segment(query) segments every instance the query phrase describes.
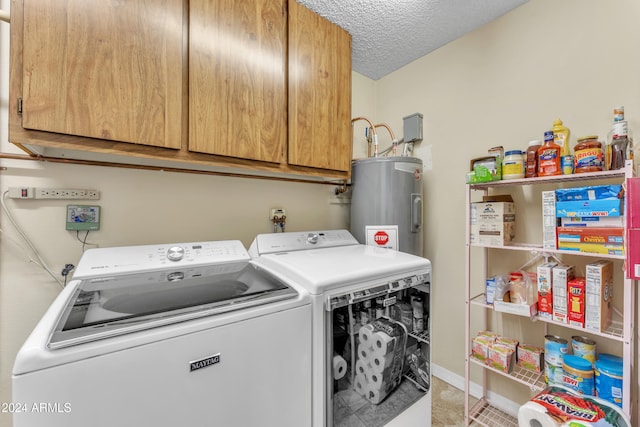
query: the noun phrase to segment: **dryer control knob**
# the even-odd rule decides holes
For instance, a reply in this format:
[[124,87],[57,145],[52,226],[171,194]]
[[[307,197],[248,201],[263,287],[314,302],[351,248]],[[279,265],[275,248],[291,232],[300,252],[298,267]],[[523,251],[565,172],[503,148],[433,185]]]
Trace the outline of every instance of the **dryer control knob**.
[[183,248],[179,246],[176,246],[169,248],[167,252],[167,258],[171,261],[180,261],[184,256],[184,252],[185,254],[184,248]]
[[307,237],[307,242],[310,244],[317,244],[319,237],[317,233],[309,233]]

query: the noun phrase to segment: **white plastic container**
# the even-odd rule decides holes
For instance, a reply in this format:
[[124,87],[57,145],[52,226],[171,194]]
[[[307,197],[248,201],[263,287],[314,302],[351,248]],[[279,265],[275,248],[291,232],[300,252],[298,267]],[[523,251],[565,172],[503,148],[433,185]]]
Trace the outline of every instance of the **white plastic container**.
[[525,174],[525,154],[520,150],[506,151],[503,162],[502,171],[502,178],[503,180],[524,178]]

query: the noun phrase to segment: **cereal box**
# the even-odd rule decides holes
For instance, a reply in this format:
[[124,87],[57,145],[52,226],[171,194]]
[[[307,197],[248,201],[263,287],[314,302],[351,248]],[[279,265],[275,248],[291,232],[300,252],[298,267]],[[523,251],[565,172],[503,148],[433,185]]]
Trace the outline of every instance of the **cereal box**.
[[613,265],[611,261],[601,260],[586,265],[586,292],[585,315],[585,329],[597,332],[601,332],[607,329],[611,324],[613,308]]

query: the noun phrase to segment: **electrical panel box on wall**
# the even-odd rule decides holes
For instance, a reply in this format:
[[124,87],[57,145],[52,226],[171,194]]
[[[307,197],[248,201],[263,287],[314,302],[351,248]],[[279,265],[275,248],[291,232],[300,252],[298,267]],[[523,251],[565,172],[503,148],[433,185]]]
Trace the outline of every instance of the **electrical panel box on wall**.
[[423,137],[423,115],[420,113],[415,113],[415,114],[403,117],[403,138],[405,143],[409,142],[422,141]]

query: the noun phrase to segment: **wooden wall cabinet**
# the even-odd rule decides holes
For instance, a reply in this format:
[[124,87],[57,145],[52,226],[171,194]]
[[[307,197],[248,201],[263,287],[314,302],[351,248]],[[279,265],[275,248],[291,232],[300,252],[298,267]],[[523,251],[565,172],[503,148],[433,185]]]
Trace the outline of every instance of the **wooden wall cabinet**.
[[234,1],[135,0],[124,2],[88,0],[12,0],[9,140],[29,153],[53,157],[205,170],[246,171],[251,174],[278,173],[345,179],[350,176],[351,147],[351,35],[292,0]]

